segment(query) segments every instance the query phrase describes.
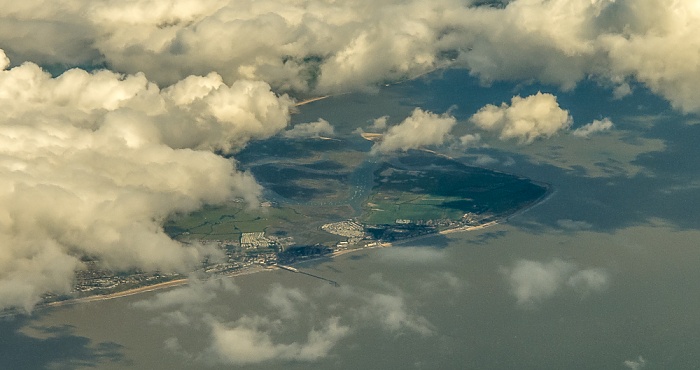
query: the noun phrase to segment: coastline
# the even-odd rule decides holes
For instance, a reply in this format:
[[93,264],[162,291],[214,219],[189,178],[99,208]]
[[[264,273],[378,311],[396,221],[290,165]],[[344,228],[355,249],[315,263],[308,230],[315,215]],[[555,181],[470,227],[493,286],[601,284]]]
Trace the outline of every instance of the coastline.
[[[189,284],[189,278],[182,278],[174,280],[130,289],[124,291],[107,294],[101,294],[85,297],[77,298],[37,305],[36,309],[66,306],[85,303],[115,299],[149,292],[182,286]],[[253,266],[248,268],[220,275],[218,278],[227,278],[252,274],[264,271],[271,271],[272,269],[261,266]]]
[[[546,184],[547,192],[541,197],[528,206],[501,219],[491,221],[478,225],[470,225],[457,227],[440,231],[436,233],[421,235],[416,237],[390,242],[377,242],[375,246],[341,250],[320,257],[333,258],[338,257],[346,254],[381,248],[388,248],[397,245],[438,235],[446,235],[454,233],[480,230],[506,222],[510,219],[524,213],[540,204],[545,202],[550,199],[555,192],[549,184]],[[139,287],[104,295],[97,295],[77,298],[37,305],[35,309],[60,307],[92,302],[108,300],[131,296],[143,293],[150,292],[182,286],[189,284],[189,278],[178,279],[146,286]],[[260,272],[278,270],[279,267],[258,265],[219,275],[218,278],[228,278],[253,274]],[[311,260],[310,259],[290,264],[293,265]]]

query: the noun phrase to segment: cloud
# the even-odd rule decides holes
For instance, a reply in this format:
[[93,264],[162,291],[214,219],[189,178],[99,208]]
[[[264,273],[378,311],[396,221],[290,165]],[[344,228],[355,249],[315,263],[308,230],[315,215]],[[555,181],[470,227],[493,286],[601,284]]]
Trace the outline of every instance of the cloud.
[[442,271],[440,272],[433,272],[420,282],[420,289],[421,291],[429,294],[439,292],[449,292],[451,298],[463,292],[468,285],[465,281],[453,273],[448,271]]
[[499,162],[499,160],[491,156],[487,155],[477,155],[477,156],[474,160],[474,164],[478,165],[479,166],[489,166],[500,163]]
[[0,43],[15,62],[33,61],[46,66],[107,66],[123,73],[144,72],[148,78],[162,86],[170,85],[190,75],[204,75],[217,71],[229,85],[241,79],[266,81],[278,91],[315,91],[319,93],[368,89],[382,83],[417,76],[444,66],[464,68],[487,83],[498,80],[552,84],[569,91],[581,80],[591,78],[612,86],[616,98],[629,93],[630,82],[641,82],[684,112],[700,112],[700,101],[695,87],[700,83],[700,31],[700,10],[694,0],[663,2],[652,0],[562,0],[542,1],[520,0],[501,2],[502,6],[478,6],[476,1],[446,0],[387,0],[380,4],[367,0],[349,2],[254,0],[219,0],[206,2],[161,0],[101,1],[76,0],[68,4],[29,0],[18,3],[4,0],[0,36]]
[[178,337],[172,337],[165,340],[164,345],[168,349],[200,364],[210,364],[217,363],[238,365],[262,363],[273,361],[315,361],[328,355],[338,342],[350,333],[350,326],[342,325],[339,318],[333,316],[324,321],[320,326],[311,327],[303,338],[289,342],[280,342],[278,338],[289,338],[287,328],[295,328],[299,322],[298,317],[303,310],[318,313],[316,308],[304,293],[296,288],[286,288],[279,284],[274,284],[264,298],[272,310],[268,313],[258,309],[253,316],[243,315],[233,321],[229,322],[210,314],[212,305],[216,305],[222,295],[228,296],[232,293],[238,293],[238,287],[228,278],[212,278],[203,281],[193,278],[187,286],[159,293],[149,299],[136,302],[130,306],[134,308],[158,313],[151,323],[169,326],[173,325],[189,327],[193,330],[203,330],[210,335],[210,340],[204,348],[183,347]]
[[238,171],[233,161],[217,155],[213,151],[236,151],[250,139],[270,137],[286,126],[293,101],[287,97],[275,95],[264,82],[240,81],[228,86],[216,74],[189,77],[168,88],[160,89],[141,74],[123,75],[107,71],[88,72],[74,69],[54,78],[33,63],[24,64],[0,71],[0,105],[6,107],[0,120],[0,238],[4,241],[0,249],[0,308],[16,306],[29,310],[45,292],[68,293],[73,282],[75,269],[81,268],[80,255],[96,257],[105,267],[118,270],[135,269],[189,272],[205,255],[218,253],[211,246],[196,244],[184,245],[170,239],[162,230],[162,223],[170,214],[190,212],[206,204],[216,204],[238,196],[255,205],[262,189],[250,174]]
[[478,147],[481,141],[481,135],[477,133],[478,134],[467,134],[460,137],[460,142],[463,146],[468,148],[473,147]]
[[407,310],[404,298],[399,295],[395,295],[379,293],[374,293],[367,300],[368,305],[365,308],[363,312],[366,317],[379,320],[379,323],[387,330],[394,332],[406,329],[422,335],[432,335],[434,332],[434,328],[424,317],[412,313]]
[[595,268],[593,269],[588,269],[579,271],[570,276],[566,283],[570,287],[574,288],[581,296],[586,296],[594,292],[602,291],[606,289],[608,285],[609,277],[608,273],[604,269]]
[[700,13],[696,2],[689,0],[670,2],[623,0],[602,0],[596,1],[580,0],[530,1],[510,1],[503,9],[490,8],[466,12],[461,23],[467,30],[462,40],[454,40],[454,44],[470,43],[470,51],[460,54],[458,62],[486,81],[503,80],[529,81],[534,80],[571,89],[581,80],[590,76],[596,76],[623,87],[615,94],[619,97],[626,92],[628,79],[644,83],[652,90],[668,99],[676,107],[687,112],[700,110],[696,92],[690,91],[700,78],[698,71],[700,40],[697,36]]
[[640,370],[645,368],[647,363],[645,359],[641,356],[640,356],[635,360],[627,360],[623,362],[623,365],[627,368],[628,368],[632,370]]
[[560,108],[554,95],[538,92],[537,94],[526,97],[514,96],[511,100],[511,104],[502,103],[500,107],[491,104],[484,106],[469,119],[478,127],[487,131],[495,132],[501,140],[517,139],[520,144],[529,144],[540,138],[548,138],[560,131],[568,128],[573,123],[568,111]]
[[374,119],[372,125],[370,126],[370,130],[375,131],[382,131],[386,130],[387,126],[387,123],[389,116],[383,116],[378,118]]
[[[239,195],[252,204],[262,191],[251,175],[238,171],[234,163],[213,153],[238,151],[250,140],[273,136],[286,128],[293,99],[273,93],[283,91],[320,93],[371,89],[383,83],[411,78],[444,66],[463,68],[486,83],[498,80],[551,84],[570,90],[582,79],[598,80],[619,98],[641,83],[683,112],[700,113],[700,52],[700,8],[694,0],[663,2],[652,0],[512,0],[494,8],[460,0],[387,0],[380,4],[367,0],[345,2],[254,0],[175,1],[157,0],[44,2],[46,1],[1,1],[0,52],[0,180],[0,236],[4,241],[0,261],[0,307],[31,307],[44,291],[67,292],[82,253],[97,256],[109,267],[186,271],[211,250],[205,246],[184,246],[170,240],[159,225],[171,213],[189,211]],[[486,106],[471,118],[477,125],[504,138],[526,143],[552,135],[570,125],[570,118],[550,94],[540,94],[497,106]],[[374,148],[378,153],[444,143],[454,122],[450,117],[417,110],[405,123],[389,128],[385,142]],[[587,128],[593,130],[606,127],[604,120]],[[61,266],[51,266],[50,260],[62,261]]]
[[[195,344],[180,337],[168,337],[164,343],[166,348],[198,364],[246,365],[282,361],[296,361],[313,362],[330,355],[339,343],[356,330],[379,330],[392,335],[413,334],[428,336],[435,334],[435,327],[416,310],[416,300],[395,285],[382,279],[379,273],[369,279],[375,280],[380,289],[366,289],[344,285],[338,288],[323,286],[310,295],[303,289],[275,284],[266,292],[259,292],[264,304],[249,306],[250,312],[241,312],[228,309],[222,298],[238,291],[230,279],[195,280],[191,285],[160,293],[149,299],[140,301],[131,305],[135,309],[146,310],[156,315],[150,323],[167,326],[185,326],[195,331],[209,336],[208,342]],[[417,292],[425,299],[437,291],[447,291],[451,294],[460,294],[466,285],[451,272],[432,272],[410,291]],[[336,303],[328,305],[318,305],[314,302],[319,295]],[[233,318],[226,319],[210,314],[212,307],[222,307],[217,312]]]
[[288,319],[294,318],[299,315],[298,305],[309,302],[307,298],[299,289],[293,288],[286,288],[279,284],[274,284],[269,293],[265,298],[268,303],[274,308],[277,309],[281,317]]
[[[604,19],[609,22],[608,26],[614,30],[600,37],[600,45],[606,51],[610,61],[610,69],[621,75],[630,76],[645,84],[652,90],[668,99],[674,107],[686,112],[699,112],[700,107],[694,87],[700,80],[698,69],[700,61],[697,51],[700,47],[700,39],[698,35],[700,15],[700,8],[695,1],[680,1],[669,3],[661,3],[647,0],[636,2],[627,0],[608,6]],[[615,22],[612,17],[620,17]]]
[[542,263],[534,261],[521,260],[517,262],[512,269],[503,270],[511,286],[512,292],[515,296],[519,305],[532,305],[552,296],[562,285],[565,281],[565,277],[571,273],[574,269],[573,264],[559,260],[555,260],[549,263]]
[[502,268],[501,272],[506,278],[511,288],[511,292],[515,297],[519,306],[527,308],[534,308],[538,304],[551,297],[565,287],[573,289],[584,297],[591,293],[606,290],[609,278],[606,271],[602,269],[589,269],[579,270],[575,264],[557,259],[547,263],[527,260],[519,260],[510,268]]
[[213,279],[202,281],[195,278],[190,278],[186,286],[177,288],[156,294],[153,298],[146,300],[138,301],[132,304],[133,307],[146,310],[155,311],[169,310],[175,308],[189,308],[204,305],[216,298],[217,292],[222,291],[237,293],[239,290],[232,280],[227,278]]
[[585,221],[579,221],[568,219],[561,219],[557,221],[557,225],[564,229],[574,231],[579,231],[591,229],[593,225]]
[[10,65],[10,61],[5,52],[3,51],[5,50],[0,49],[0,71],[7,69]]
[[329,122],[321,118],[316,122],[297,124],[291,129],[284,132],[283,136],[287,138],[317,138],[323,136],[334,136],[334,130],[333,126],[329,124]]
[[590,123],[576,129],[571,133],[575,136],[587,138],[592,134],[601,132],[608,131],[613,128],[613,123],[609,118],[605,118],[601,120],[595,120]]
[[238,365],[261,363],[275,360],[296,361],[313,361],[326,356],[335,345],[351,331],[349,327],[341,325],[338,318],[329,318],[320,329],[312,329],[308,334],[305,342],[277,343],[272,338],[268,323],[264,319],[244,317],[232,324],[224,324],[217,322],[211,322],[212,332],[212,342],[208,352],[214,355],[218,362],[227,364]]
[[383,137],[382,141],[373,146],[371,152],[374,153],[385,153],[399,150],[404,151],[431,145],[438,145],[443,144],[448,137],[451,130],[456,123],[456,119],[448,114],[439,115],[416,108],[411,115],[398,125],[390,127]]

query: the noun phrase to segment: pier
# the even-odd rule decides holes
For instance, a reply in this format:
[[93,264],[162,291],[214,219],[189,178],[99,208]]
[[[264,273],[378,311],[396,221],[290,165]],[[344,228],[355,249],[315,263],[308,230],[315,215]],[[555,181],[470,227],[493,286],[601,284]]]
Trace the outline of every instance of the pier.
[[277,264],[273,265],[279,268],[290,272],[297,273],[309,276],[318,279],[325,281],[332,285],[336,287],[339,287],[339,283],[335,281],[316,275],[306,272],[300,270],[296,268],[289,266]]

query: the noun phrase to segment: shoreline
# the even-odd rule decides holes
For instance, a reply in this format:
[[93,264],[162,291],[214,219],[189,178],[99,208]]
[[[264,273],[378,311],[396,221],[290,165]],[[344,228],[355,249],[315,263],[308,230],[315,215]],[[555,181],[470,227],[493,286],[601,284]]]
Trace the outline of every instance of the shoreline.
[[[549,200],[556,191],[548,184],[546,184],[547,192],[541,197],[528,206],[502,218],[484,223],[479,225],[466,225],[440,231],[436,233],[426,234],[411,238],[390,242],[377,242],[375,246],[341,250],[333,252],[329,254],[306,260],[296,262],[291,264],[292,266],[319,258],[328,258],[332,259],[346,254],[375,249],[392,247],[401,244],[439,235],[445,235],[462,232],[467,232],[485,229],[506,222],[512,218],[522,214],[535,207]],[[187,285],[189,284],[189,278],[182,278],[126,290],[109,294],[104,294],[77,298],[37,305],[34,309],[52,308],[122,298],[148,292],[152,292]],[[265,271],[272,271],[280,269],[280,267],[256,265],[250,267],[216,276],[218,278],[229,278],[253,274]],[[8,313],[9,316],[17,313]],[[6,315],[0,314],[1,317]]]
[[[107,294],[102,294],[53,302],[45,304],[37,305],[35,309],[50,308],[86,303],[116,299],[144,293],[182,286],[189,284],[190,278],[181,278],[178,279],[130,289],[123,291]],[[265,271],[272,271],[272,269],[261,266],[253,266],[251,267],[219,275],[214,277],[221,278],[228,278],[247,275]]]

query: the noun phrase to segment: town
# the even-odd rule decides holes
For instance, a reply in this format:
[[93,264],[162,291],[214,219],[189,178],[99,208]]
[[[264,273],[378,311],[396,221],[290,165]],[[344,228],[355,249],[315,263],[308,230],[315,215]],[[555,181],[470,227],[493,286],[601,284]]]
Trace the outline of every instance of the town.
[[[223,258],[204,261],[196,272],[208,275],[226,275],[239,273],[255,267],[273,267],[279,265],[289,265],[299,262],[343,252],[366,249],[436,233],[440,231],[481,225],[494,221],[494,216],[467,213],[459,220],[440,219],[434,220],[420,220],[396,219],[394,224],[372,225],[365,225],[355,220],[349,220],[325,224],[320,228],[329,233],[340,236],[345,239],[333,244],[296,245],[292,236],[280,237],[268,235],[264,232],[251,232],[241,233],[239,239],[230,239],[207,241],[215,244],[223,253]],[[50,294],[44,296],[45,303],[97,295],[106,295],[183,278],[182,273],[146,272],[138,270],[117,272],[102,268],[97,260],[84,258],[83,262],[87,268],[76,273],[76,282],[69,297]]]

